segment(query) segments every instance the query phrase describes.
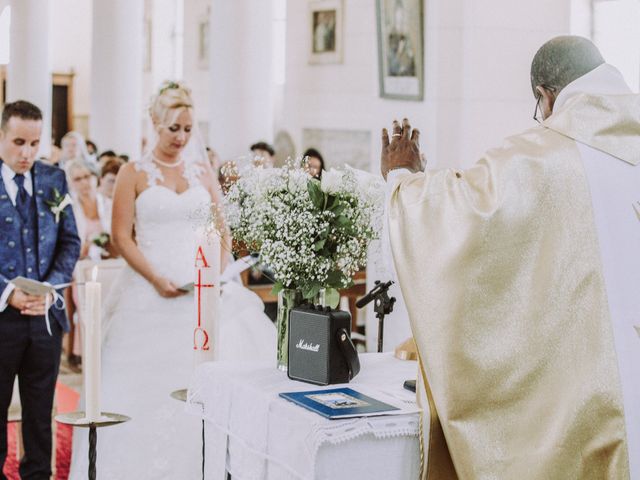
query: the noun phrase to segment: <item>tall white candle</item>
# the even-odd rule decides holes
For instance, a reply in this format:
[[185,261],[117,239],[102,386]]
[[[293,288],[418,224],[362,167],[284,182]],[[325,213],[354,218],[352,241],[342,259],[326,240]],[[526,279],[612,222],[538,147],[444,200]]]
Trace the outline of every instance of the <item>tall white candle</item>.
[[101,285],[97,280],[98,269],[96,265],[92,272],[92,281],[85,282],[85,306],[84,313],[85,335],[84,341],[85,345],[83,362],[86,411],[86,419],[91,422],[97,421],[101,418],[100,403],[101,365]]
[[195,364],[218,359],[220,342],[219,333],[220,287],[220,269],[221,247],[219,234],[211,232],[202,232],[197,235],[195,258],[194,298],[195,316],[195,324],[193,336],[193,346],[195,353]]

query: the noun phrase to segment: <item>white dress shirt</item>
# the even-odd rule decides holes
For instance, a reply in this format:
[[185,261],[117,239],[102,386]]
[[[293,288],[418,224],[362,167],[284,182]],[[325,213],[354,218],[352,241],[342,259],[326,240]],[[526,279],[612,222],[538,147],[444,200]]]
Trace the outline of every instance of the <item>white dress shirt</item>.
[[[15,206],[18,191],[18,187],[14,180],[16,174],[6,163],[2,163],[1,173],[5,188],[13,205]],[[30,171],[24,173],[25,180],[24,187],[29,196],[33,196],[33,190],[32,179]]]
[[[14,180],[16,174],[7,164],[3,162],[1,168],[1,174],[4,185],[8,195],[13,205],[15,206],[18,191],[18,187]],[[12,283],[8,283],[0,296],[0,312],[4,311],[7,307],[8,303],[7,304],[8,299],[15,287]],[[25,180],[24,187],[29,196],[33,196],[33,190],[32,179],[30,171],[24,173]]]

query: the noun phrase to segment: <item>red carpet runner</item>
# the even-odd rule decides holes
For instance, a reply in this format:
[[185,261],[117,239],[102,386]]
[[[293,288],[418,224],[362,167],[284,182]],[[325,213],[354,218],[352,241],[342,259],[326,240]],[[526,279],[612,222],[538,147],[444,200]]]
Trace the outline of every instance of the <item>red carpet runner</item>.
[[[73,428],[70,426],[58,424],[56,435],[56,480],[65,480],[68,478],[71,458]],[[19,480],[18,468],[19,464],[19,460],[16,455],[17,444],[16,443],[16,425],[11,423],[8,427],[8,454],[3,471],[9,480]],[[79,393],[61,383],[58,383],[56,387],[56,411],[59,413],[71,412],[76,410],[79,402]]]

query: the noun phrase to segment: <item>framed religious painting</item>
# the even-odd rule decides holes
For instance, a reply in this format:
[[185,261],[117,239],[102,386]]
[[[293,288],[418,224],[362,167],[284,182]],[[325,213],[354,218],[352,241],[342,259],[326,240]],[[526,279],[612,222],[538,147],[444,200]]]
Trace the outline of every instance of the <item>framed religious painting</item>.
[[343,27],[343,0],[317,0],[309,3],[309,63],[314,64],[341,63],[342,59]]
[[424,33],[423,0],[377,0],[379,76],[380,96],[386,98],[420,101],[424,98]]

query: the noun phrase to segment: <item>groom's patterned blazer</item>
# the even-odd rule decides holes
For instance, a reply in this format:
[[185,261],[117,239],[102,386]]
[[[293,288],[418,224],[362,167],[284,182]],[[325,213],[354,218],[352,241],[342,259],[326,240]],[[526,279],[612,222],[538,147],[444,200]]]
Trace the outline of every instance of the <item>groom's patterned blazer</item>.
[[[66,207],[56,223],[55,216],[47,201],[54,201],[54,190],[58,191],[63,197],[69,192],[64,172],[59,168],[36,161],[31,170],[33,185],[34,217],[25,222],[13,204],[6,190],[4,183],[0,177],[0,295],[9,283],[16,276],[23,276],[54,285],[58,285],[70,282],[74,268],[79,256],[81,243],[77,231],[75,219],[70,205]],[[52,307],[49,312],[50,317],[56,320],[65,331],[69,331],[69,322],[64,309]],[[27,230],[27,223],[34,226],[35,233]]]

